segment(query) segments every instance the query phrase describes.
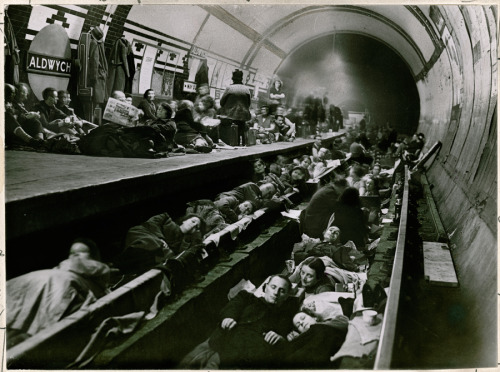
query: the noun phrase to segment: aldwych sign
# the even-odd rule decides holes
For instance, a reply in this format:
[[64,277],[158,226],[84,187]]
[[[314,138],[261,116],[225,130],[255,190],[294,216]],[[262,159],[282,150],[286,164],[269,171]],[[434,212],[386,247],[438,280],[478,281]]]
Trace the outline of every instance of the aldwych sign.
[[71,69],[72,65],[71,60],[68,60],[55,57],[52,57],[35,54],[28,52],[28,56],[27,61],[28,65],[27,67],[28,71],[36,72],[38,71],[40,72],[69,75],[71,73]]

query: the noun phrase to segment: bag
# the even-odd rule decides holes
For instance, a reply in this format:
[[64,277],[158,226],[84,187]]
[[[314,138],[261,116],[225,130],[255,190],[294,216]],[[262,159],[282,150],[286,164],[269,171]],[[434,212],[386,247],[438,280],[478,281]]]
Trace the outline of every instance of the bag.
[[247,146],[257,145],[256,144],[257,130],[252,128],[246,132],[247,138],[246,142]]
[[219,136],[220,140],[221,140],[228,145],[233,146],[237,146],[238,144],[238,133],[237,126],[233,124],[232,124],[231,120],[225,119],[227,120],[222,120],[221,124],[219,127]]

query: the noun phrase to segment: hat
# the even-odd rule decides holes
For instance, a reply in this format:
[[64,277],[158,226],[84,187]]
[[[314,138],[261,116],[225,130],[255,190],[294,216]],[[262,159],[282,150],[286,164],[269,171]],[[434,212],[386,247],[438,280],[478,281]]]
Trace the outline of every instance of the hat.
[[92,35],[96,40],[100,40],[102,39],[104,35],[102,29],[101,31],[100,27],[95,27],[90,31]]

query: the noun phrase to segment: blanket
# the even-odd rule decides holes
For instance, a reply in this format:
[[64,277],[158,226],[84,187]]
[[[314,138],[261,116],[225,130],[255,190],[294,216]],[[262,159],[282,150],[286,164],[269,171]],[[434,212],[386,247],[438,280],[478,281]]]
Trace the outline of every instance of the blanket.
[[110,270],[108,266],[98,261],[76,257],[72,257],[63,261],[56,267],[52,269],[35,271],[7,281],[6,286],[7,297],[6,301],[7,309],[7,328],[30,335],[33,335],[92,302],[107,293],[107,285],[109,281]]

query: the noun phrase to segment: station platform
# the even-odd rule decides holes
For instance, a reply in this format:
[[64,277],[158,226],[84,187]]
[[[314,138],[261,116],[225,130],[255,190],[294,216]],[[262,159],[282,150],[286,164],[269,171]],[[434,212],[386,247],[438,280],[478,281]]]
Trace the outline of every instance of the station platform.
[[[95,157],[19,151],[5,151],[6,233],[7,248],[14,246],[28,247],[40,241],[43,246],[51,244],[67,244],[70,237],[108,235],[109,231],[120,229],[124,231],[134,224],[140,223],[155,214],[165,212],[175,214],[184,210],[186,202],[205,198],[212,199],[217,194],[248,181],[252,168],[251,161],[257,158],[271,159],[280,154],[289,156],[310,151],[315,140],[298,138],[293,142],[283,142],[217,151],[207,154],[193,154],[156,159]],[[345,133],[338,132],[324,134],[322,140],[326,146]],[[9,257],[17,256],[22,261],[22,252],[16,252]],[[62,254],[53,259],[62,258]]]

